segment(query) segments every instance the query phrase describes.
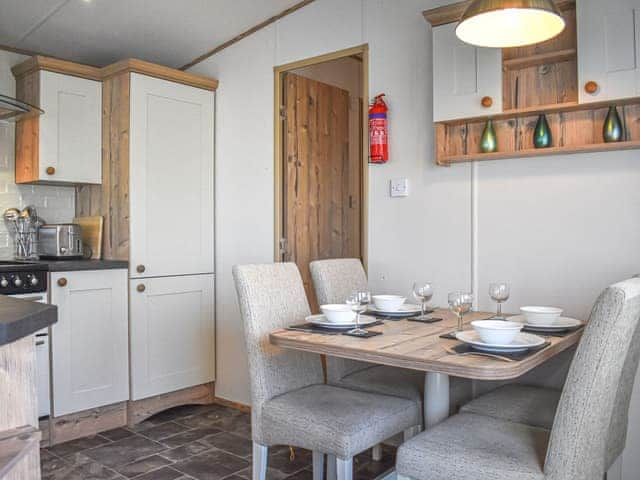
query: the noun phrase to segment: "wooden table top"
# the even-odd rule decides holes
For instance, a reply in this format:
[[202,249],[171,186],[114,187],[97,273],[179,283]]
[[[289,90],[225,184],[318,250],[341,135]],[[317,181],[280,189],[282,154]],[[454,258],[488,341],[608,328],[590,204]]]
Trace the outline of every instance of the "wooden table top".
[[[286,330],[273,331],[270,335],[271,343],[280,347],[398,367],[430,372],[443,373],[458,377],[483,380],[505,380],[517,378],[578,342],[581,336],[583,329],[562,337],[548,336],[549,346],[519,361],[510,362],[473,355],[463,356],[450,354],[444,349],[459,344],[457,340],[440,339],[439,335],[455,330],[457,322],[456,316],[448,310],[436,310],[433,315],[445,319],[440,322],[428,324],[403,320],[385,320],[382,325],[366,328],[371,331],[382,331],[382,335],[365,339],[342,335],[327,335]],[[469,323],[474,320],[487,319],[495,314],[485,312],[471,312],[465,315],[465,328],[470,328]]]

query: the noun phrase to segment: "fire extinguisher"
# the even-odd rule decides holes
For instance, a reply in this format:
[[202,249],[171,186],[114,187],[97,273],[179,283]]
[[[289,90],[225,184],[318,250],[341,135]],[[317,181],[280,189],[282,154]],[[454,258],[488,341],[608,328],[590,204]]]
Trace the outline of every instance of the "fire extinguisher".
[[384,93],[376,96],[373,103],[370,107],[368,112],[369,124],[369,134],[370,154],[369,158],[371,163],[385,163],[389,160],[388,149],[388,127],[387,114],[388,108],[382,97],[385,97]]

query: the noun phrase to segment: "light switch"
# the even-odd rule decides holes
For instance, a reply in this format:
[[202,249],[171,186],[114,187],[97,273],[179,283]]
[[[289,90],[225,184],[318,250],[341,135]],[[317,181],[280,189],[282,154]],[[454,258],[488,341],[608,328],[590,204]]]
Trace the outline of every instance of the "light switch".
[[394,179],[390,180],[390,197],[405,197],[409,195],[408,179],[405,178],[401,179]]

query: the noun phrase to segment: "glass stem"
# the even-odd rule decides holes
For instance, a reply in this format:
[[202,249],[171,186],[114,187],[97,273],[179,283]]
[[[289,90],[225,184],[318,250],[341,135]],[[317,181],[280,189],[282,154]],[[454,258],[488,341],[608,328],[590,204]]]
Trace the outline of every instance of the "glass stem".
[[421,319],[425,319],[425,309],[426,303],[423,297],[421,304]]
[[360,318],[360,313],[358,310],[356,313],[356,330],[360,330],[359,322]]
[[461,311],[458,315],[458,330],[460,333],[463,329],[463,314]]
[[497,303],[497,316],[498,318],[502,318],[502,312],[501,303],[499,300]]

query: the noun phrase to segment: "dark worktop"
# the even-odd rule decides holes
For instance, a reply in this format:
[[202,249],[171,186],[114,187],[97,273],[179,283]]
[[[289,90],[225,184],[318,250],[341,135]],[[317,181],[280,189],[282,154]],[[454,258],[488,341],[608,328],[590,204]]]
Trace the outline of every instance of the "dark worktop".
[[57,322],[57,307],[52,305],[44,304],[0,295],[0,346],[8,344],[32,334]]
[[82,259],[78,260],[38,260],[34,262],[40,264],[44,263],[48,265],[50,272],[58,272],[92,270],[126,269],[128,268],[128,261],[114,260],[85,260]]

